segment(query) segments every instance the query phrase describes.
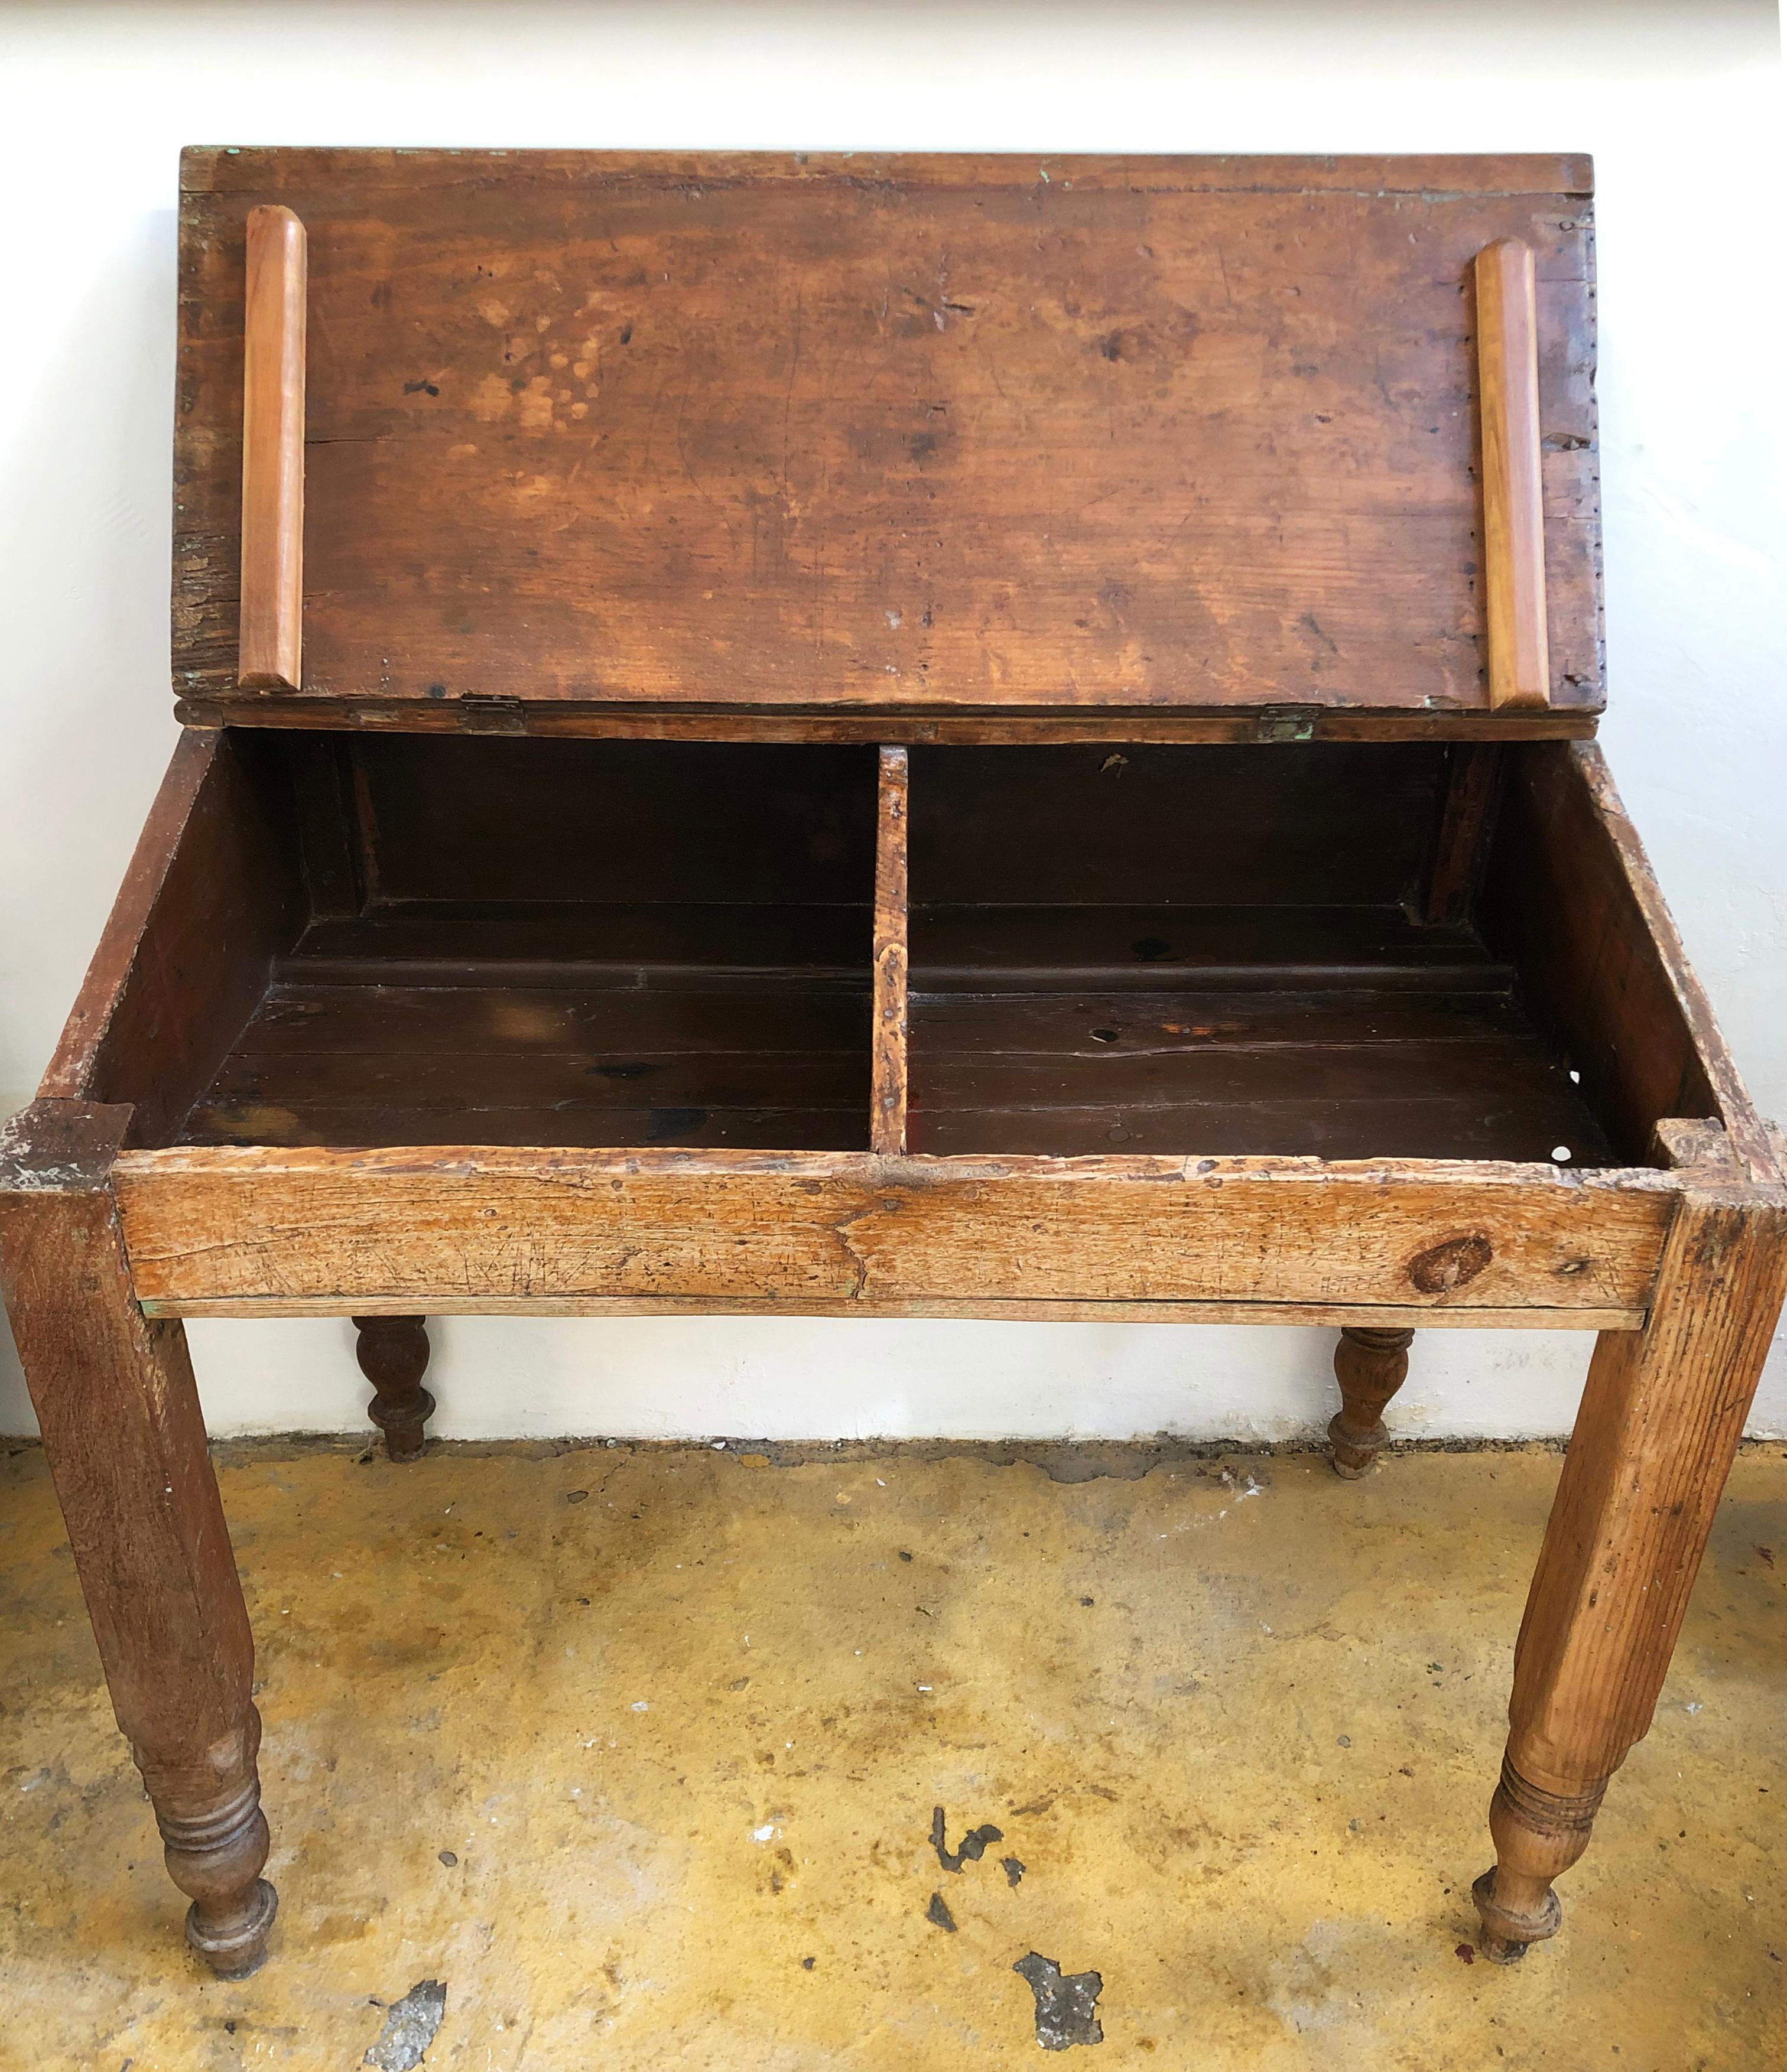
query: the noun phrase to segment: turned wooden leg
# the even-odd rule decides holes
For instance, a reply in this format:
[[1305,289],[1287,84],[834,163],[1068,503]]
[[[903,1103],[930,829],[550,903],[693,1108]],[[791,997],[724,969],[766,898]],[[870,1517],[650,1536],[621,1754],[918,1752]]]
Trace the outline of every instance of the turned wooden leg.
[[1474,1887],[1486,1955],[1508,1963],[1557,1930],[1562,1912],[1551,1882],[1582,1855],[1608,1778],[1649,1728],[1711,1523],[1782,1303],[1787,1219],[1780,1195],[1734,1184],[1689,1189],[1678,1199],[1645,1330],[1602,1334],[1596,1347],[1517,1642],[1509,1743],[1489,1819],[1497,1860]]
[[373,1384],[376,1395],[369,1408],[369,1417],[383,1431],[388,1457],[394,1462],[417,1458],[424,1449],[426,1420],[436,1408],[434,1400],[422,1383],[430,1355],[424,1318],[418,1316],[369,1316],[352,1318],[359,1334],[356,1353],[361,1371]]
[[1345,1478],[1357,1478],[1365,1473],[1387,1440],[1382,1412],[1405,1381],[1414,1330],[1348,1326],[1342,1328],[1334,1355],[1334,1369],[1342,1396],[1342,1408],[1328,1424],[1331,1457],[1336,1473]]
[[270,1848],[255,1762],[261,1725],[252,1701],[253,1644],[216,1482],[181,1324],[145,1318],[134,1298],[110,1192],[109,1169],[131,1111],[59,1100],[36,1103],[17,1117],[0,1152],[0,1259],[10,1314],[114,1708],[152,1800],[173,1881],[190,1897],[187,1939],[223,1977],[243,1977],[261,1962],[277,1901],[261,1873]]

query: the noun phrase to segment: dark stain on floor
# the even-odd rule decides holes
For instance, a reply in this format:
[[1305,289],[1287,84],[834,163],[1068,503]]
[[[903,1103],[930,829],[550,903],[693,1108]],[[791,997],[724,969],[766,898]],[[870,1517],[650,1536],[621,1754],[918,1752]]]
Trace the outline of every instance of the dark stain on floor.
[[385,2011],[385,2021],[377,2041],[367,2050],[363,2062],[381,2072],[412,2072],[422,2062],[439,2029],[445,2012],[447,1988],[443,1981],[424,1979]]
[[959,1874],[965,1863],[979,1861],[990,1845],[1003,1839],[1003,1832],[996,1825],[985,1824],[966,1832],[959,1849],[952,1852],[946,1846],[945,1810],[941,1805],[934,1807],[929,1840],[943,1869]]
[[1044,2049],[1060,2050],[1078,2045],[1097,2045],[1104,2040],[1095,2004],[1102,1988],[1102,1976],[1095,1971],[1064,1976],[1057,1963],[1032,1951],[1011,1967],[1031,1985],[1036,2000],[1036,2041]]

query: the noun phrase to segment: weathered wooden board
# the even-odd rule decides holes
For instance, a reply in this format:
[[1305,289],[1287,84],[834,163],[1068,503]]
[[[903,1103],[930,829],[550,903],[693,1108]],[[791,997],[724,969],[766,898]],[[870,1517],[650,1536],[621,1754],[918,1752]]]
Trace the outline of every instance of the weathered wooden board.
[[133,1142],[164,1141],[204,1087],[266,993],[275,956],[292,948],[302,925],[302,896],[292,839],[275,804],[278,787],[261,765],[278,760],[261,736],[249,756],[212,737],[186,734],[177,745],[79,996],[39,1090],[43,1098],[75,1098],[134,1106]]
[[884,1304],[1064,1299],[1542,1308],[1638,1310],[1647,1302],[1675,1186],[1664,1174],[1579,1175],[1489,1163],[1340,1165],[1259,1159],[893,1160],[865,1155],[508,1151],[473,1146],[418,1152],[180,1149],[124,1155],[115,1172],[121,1216],[138,1296],[172,1304],[238,1297],[409,1298],[419,1310],[453,1301],[628,1296]]
[[176,689],[212,701],[236,693],[244,220],[256,204],[289,206],[308,233],[310,294],[303,695],[294,704],[455,709],[482,724],[495,701],[538,705],[953,709],[1295,706],[1476,716],[1488,711],[1471,267],[1493,240],[1519,239],[1536,255],[1553,714],[1589,714],[1601,705],[1591,204],[1587,162],[1575,158],[1275,159],[815,157],[257,149],[189,151],[183,168],[174,644]]
[[[430,1301],[430,1315],[578,1317],[656,1316],[789,1316],[1040,1322],[1148,1323],[1180,1326],[1241,1325],[1339,1330],[1349,1326],[1383,1329],[1640,1330],[1647,1318],[1645,1309],[1484,1309],[1426,1305],[1036,1300],[908,1298],[890,1301],[844,1298],[766,1301],[735,1297],[499,1297],[444,1296]],[[261,1318],[344,1316],[348,1313],[348,1297],[243,1297],[145,1300],[141,1305],[149,1317]],[[355,1315],[407,1317],[415,1314],[413,1297],[352,1297]]]
[[1529,746],[1515,751],[1502,803],[1500,832],[1484,882],[1480,921],[1490,946],[1518,964],[1528,1008],[1563,1046],[1582,1077],[1583,1092],[1609,1119],[1621,1155],[1641,1157],[1658,1117],[1722,1117],[1734,1150],[1755,1181],[1770,1185],[1777,1175],[1773,1149],[1738,1074],[1703,989],[1692,970],[1652,869],[1598,746],[1583,744]]

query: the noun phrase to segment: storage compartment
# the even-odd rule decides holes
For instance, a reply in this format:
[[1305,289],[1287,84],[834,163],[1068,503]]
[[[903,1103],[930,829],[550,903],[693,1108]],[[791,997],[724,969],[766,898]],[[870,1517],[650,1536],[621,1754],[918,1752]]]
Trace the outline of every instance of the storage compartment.
[[[1715,1112],[1688,1035],[1637,916],[1599,907],[1602,943],[1580,965],[1542,940],[1554,909],[1596,898],[1594,857],[1612,853],[1583,798],[1535,808],[1533,783],[1554,793],[1570,749],[1415,743],[919,749],[912,755],[909,1147],[932,1153],[1253,1153],[1550,1160],[1581,1166],[1641,1161],[1657,1116]],[[1652,973],[1651,1020],[1579,1059],[1572,1046],[1612,944]],[[1556,877],[1534,818],[1562,814],[1577,853]],[[1648,1093],[1624,1083],[1640,1054],[1661,1046],[1676,1060]],[[1518,802],[1496,837],[1498,800],[1512,763]],[[1487,914],[1480,892],[1486,869],[1497,894]]]
[[[908,1149],[928,1154],[1239,1153],[1642,1163],[1657,1118],[1719,1112],[1584,751],[1565,744],[1372,743],[917,746],[904,790],[910,976],[903,1050],[895,967],[876,964],[877,751],[871,746],[267,731],[188,739],[159,805],[133,879],[155,887],[122,980],[96,962],[90,1098],[135,1104],[134,1144],[651,1145],[848,1152],[871,1148],[871,1083],[905,1075]],[[883,843],[881,925],[902,907]]]
[[224,823],[257,831],[263,864],[252,882],[223,855],[212,858],[265,920],[257,973],[244,974],[250,1011],[233,1028],[215,1011],[195,1042],[212,1061],[183,1115],[161,1113],[142,1141],[319,1145],[649,1145],[850,1149],[867,1145],[870,920],[875,856],[874,750],[844,746],[231,733],[212,778]]

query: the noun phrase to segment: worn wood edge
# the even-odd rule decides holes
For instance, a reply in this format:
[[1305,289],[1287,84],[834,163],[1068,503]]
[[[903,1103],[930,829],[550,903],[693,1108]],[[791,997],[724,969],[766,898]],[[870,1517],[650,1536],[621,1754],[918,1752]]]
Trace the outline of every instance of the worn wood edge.
[[1504,237],[1483,248],[1474,266],[1484,520],[1484,583],[1490,705],[1497,710],[1542,709],[1550,704],[1551,684],[1547,622],[1536,285],[1532,248],[1520,240]]
[[92,1193],[108,1190],[119,1149],[125,1140],[134,1109],[128,1104],[94,1104],[84,1100],[40,1096],[0,1123],[0,1198],[63,1192]]
[[411,185],[433,173],[440,184],[488,176],[496,171],[541,179],[599,172],[610,181],[665,184],[783,182],[800,184],[1045,187],[1055,183],[1147,191],[1339,191],[1371,198],[1400,195],[1437,199],[1524,195],[1585,199],[1594,193],[1593,159],[1588,154],[1068,154],[1015,152],[957,153],[500,150],[479,148],[187,146],[179,157],[183,197],[253,193],[271,172],[287,174],[301,161],[323,173],[353,173],[364,181],[380,174]]
[[472,1298],[443,1289],[439,1294],[377,1297],[359,1293],[296,1299],[276,1297],[144,1300],[144,1314],[164,1317],[287,1318],[414,1314],[422,1300],[430,1315],[517,1316],[794,1316],[944,1319],[970,1321],[1240,1324],[1342,1327],[1501,1330],[1636,1330],[1644,1327],[1645,1309],[1484,1308],[1167,1301],[1010,1300],[950,1301],[863,1299],[753,1301],[726,1297],[646,1297]]
[[304,412],[307,246],[304,227],[290,208],[273,205],[253,208],[248,217],[245,294],[238,680],[245,689],[297,691],[301,683],[304,466]]
[[1650,1151],[1653,1161],[1670,1170],[1694,1174],[1697,1182],[1709,1175],[1717,1179],[1743,1179],[1740,1162],[1723,1122],[1711,1118],[1660,1118],[1653,1128]]
[[1757,1187],[1779,1185],[1782,1175],[1766,1125],[1759,1116],[1734,1061],[1708,997],[1691,965],[1639,835],[1620,800],[1605,755],[1595,742],[1577,742],[1567,752],[1592,812],[1606,832],[1721,1109],[1731,1145],[1745,1176]]
[[364,701],[314,692],[306,696],[189,696],[176,698],[175,717],[189,729],[214,730],[230,726],[336,731],[531,735],[538,737],[885,744],[891,736],[909,746],[1101,742],[1254,743],[1295,741],[1509,741],[1593,738],[1605,704],[1495,712],[1484,707],[1426,710],[1375,708],[1172,707],[1001,708],[929,706],[920,711],[816,709],[795,707],[617,705],[568,701],[500,701],[501,709],[473,709],[460,701]]
[[1456,1186],[1464,1195],[1481,1189],[1545,1190],[1563,1196],[1680,1193],[1683,1182],[1678,1174],[1652,1167],[1576,1168],[1505,1161],[1381,1159],[1336,1161],[1291,1155],[1088,1155],[1079,1157],[909,1154],[896,1158],[864,1152],[443,1145],[347,1149],[248,1145],[182,1145],[126,1151],[117,1161],[120,1177],[142,1182],[191,1176],[223,1178],[430,1176],[448,1182],[479,1176],[577,1180],[673,1175],[703,1178],[763,1175],[853,1182],[869,1186],[1002,1180],[1178,1183],[1243,1178],[1321,1187]]
[[154,911],[206,779],[216,765],[221,736],[186,732],[181,734],[148,814],[96,950],[37,1092],[40,1099],[81,1099],[89,1088],[98,1055]]
[[875,1153],[900,1156],[906,1151],[908,1065],[908,752],[904,747],[883,746],[879,750],[872,977],[871,1145]]

